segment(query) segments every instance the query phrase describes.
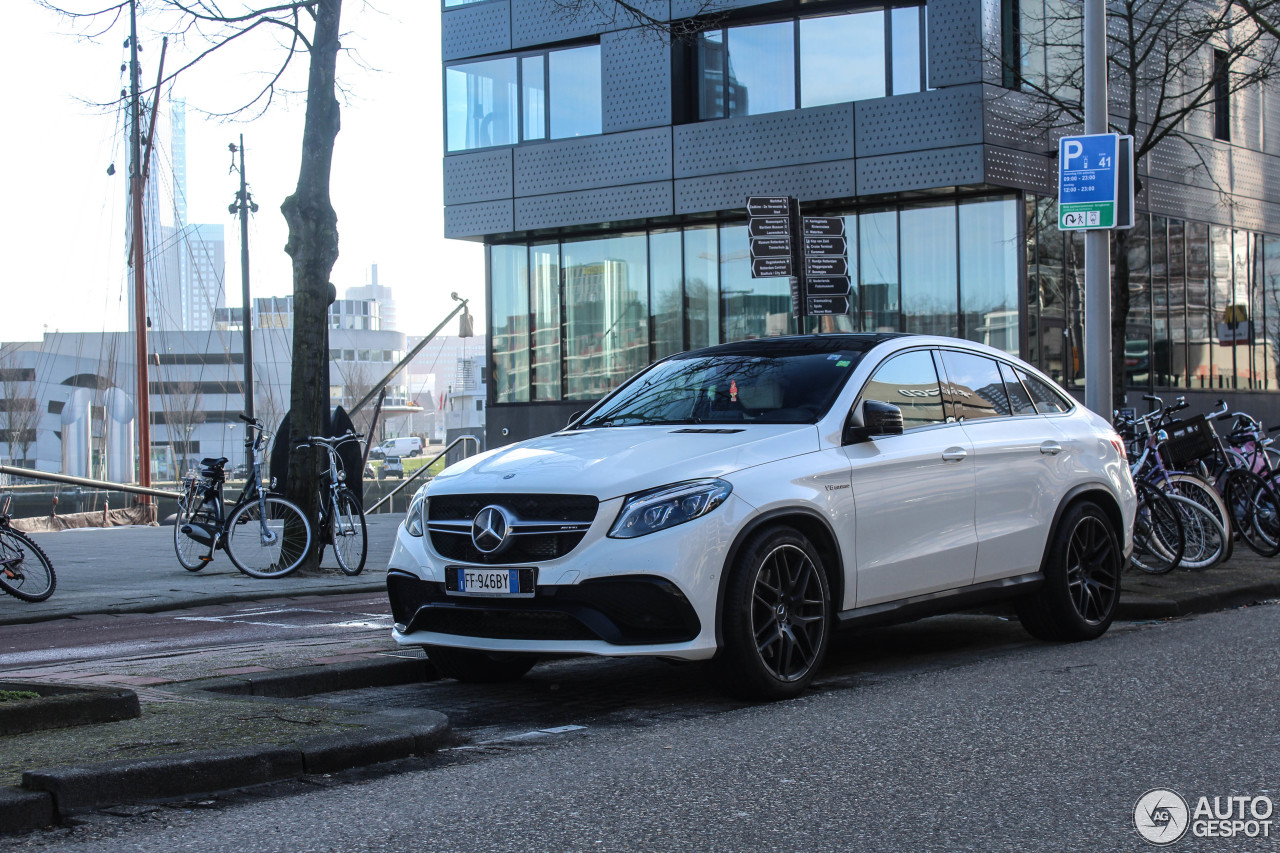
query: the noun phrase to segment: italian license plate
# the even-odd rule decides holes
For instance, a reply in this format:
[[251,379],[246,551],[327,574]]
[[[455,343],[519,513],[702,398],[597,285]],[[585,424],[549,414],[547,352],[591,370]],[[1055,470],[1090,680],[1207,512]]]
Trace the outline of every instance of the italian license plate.
[[446,592],[462,595],[509,596],[532,596],[534,592],[533,569],[488,569],[472,567],[448,567],[446,574]]

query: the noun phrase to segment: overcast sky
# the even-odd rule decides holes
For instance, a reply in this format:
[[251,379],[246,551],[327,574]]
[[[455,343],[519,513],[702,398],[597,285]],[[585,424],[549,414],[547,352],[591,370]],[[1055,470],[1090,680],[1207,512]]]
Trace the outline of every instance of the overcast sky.
[[[128,167],[127,129],[122,112],[85,105],[117,98],[127,79],[121,67],[127,60],[127,19],[95,43],[76,36],[78,28],[27,0],[4,0],[0,20],[9,37],[0,57],[6,88],[6,131],[0,138],[6,196],[2,214],[4,305],[0,313],[0,341],[37,340],[44,330],[99,332],[127,328],[128,304],[124,233]],[[347,55],[339,58],[339,76],[348,91],[334,157],[332,195],[339,221],[340,255],[331,279],[339,288],[367,283],[370,265],[378,264],[380,283],[394,288],[401,332],[426,333],[453,307],[450,290],[470,298],[478,321],[483,313],[483,256],[480,244],[443,240],[439,4],[433,0],[346,0],[343,12],[344,48],[356,50],[368,69]],[[292,291],[290,260],[283,250],[288,231],[278,207],[297,184],[304,102],[278,102],[263,119],[228,121],[203,118],[197,110],[225,111],[241,103],[281,54],[265,40],[184,73],[172,88],[173,96],[187,99],[188,222],[223,224],[226,236],[227,304],[240,305],[240,228],[227,209],[238,187],[227,146],[244,133],[250,189],[260,208],[250,226],[252,296],[287,295]],[[153,85],[160,53],[160,38],[141,34],[143,85]],[[194,53],[196,41],[171,44],[166,69]],[[168,182],[169,140],[161,138],[156,153],[160,179]],[[305,81],[305,55],[295,82]],[[171,190],[163,190],[161,204],[170,204]]]

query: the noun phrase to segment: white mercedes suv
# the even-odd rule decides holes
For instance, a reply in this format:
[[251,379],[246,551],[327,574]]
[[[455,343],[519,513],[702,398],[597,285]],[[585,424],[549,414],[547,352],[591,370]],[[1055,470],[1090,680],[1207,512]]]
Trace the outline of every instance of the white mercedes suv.
[[473,682],[519,678],[542,656],[573,654],[710,659],[727,690],[750,697],[781,698],[797,694],[814,678],[837,627],[888,623],[1010,598],[1029,633],[1052,641],[1098,638],[1112,622],[1131,541],[1135,499],[1121,441],[1107,422],[1082,407],[1037,370],[999,350],[951,338],[890,334],[849,334],[751,340],[674,355],[638,374],[559,432],[482,453],[448,468],[418,492],[398,533],[386,576],[397,642],[423,646],[442,674]]

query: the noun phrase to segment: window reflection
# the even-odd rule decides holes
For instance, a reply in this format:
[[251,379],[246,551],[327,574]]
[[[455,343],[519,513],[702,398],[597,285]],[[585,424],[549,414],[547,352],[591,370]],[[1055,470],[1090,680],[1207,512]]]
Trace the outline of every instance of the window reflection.
[[967,339],[982,342],[1015,355],[1020,351],[1018,288],[1018,270],[1019,264],[1017,219],[1019,205],[1014,198],[961,204],[958,210],[960,258],[960,295],[964,334]]
[[956,336],[958,331],[957,302],[958,295],[957,275],[956,210],[953,205],[904,209],[900,214],[901,246],[902,305],[905,332]]
[[924,7],[897,7],[891,11],[891,28],[892,94],[896,95],[921,91],[922,58],[921,43],[922,22]]
[[604,395],[650,362],[647,329],[647,294],[649,277],[645,234],[634,234],[600,239],[563,243],[565,290],[565,371],[567,399],[594,399]]
[[727,89],[734,93],[727,103],[729,116],[748,115],[794,109],[795,103],[793,21],[778,23],[732,28],[727,31]]
[[500,59],[454,65],[446,68],[446,118],[448,151],[455,151],[488,146],[514,144],[518,125],[518,97],[516,87],[516,58]]
[[528,274],[527,249],[524,245],[495,245],[491,249],[492,303],[491,339],[493,352],[492,377],[495,401],[501,403],[529,401],[529,379]]
[[689,349],[695,349],[720,343],[720,317],[718,230],[715,226],[687,228],[684,233],[684,281],[687,309]]
[[975,420],[1010,415],[1010,402],[996,361],[981,356],[950,350],[941,350],[941,356],[946,377],[944,384],[944,397],[951,409],[952,417],[961,420]]
[[[807,107],[885,96],[885,59],[884,12],[876,11],[802,19],[800,23],[801,107]],[[919,56],[916,60],[917,87],[913,91],[918,91]]]
[[652,357],[656,360],[681,351],[683,338],[684,299],[682,285],[682,246],[681,233],[677,230],[651,233],[649,237],[650,279],[650,320],[654,341]]
[[561,398],[560,261],[558,244],[531,246],[530,257],[532,290],[531,299],[533,314],[533,354],[532,358],[533,400],[557,400]]
[[944,423],[945,419],[938,377],[932,356],[928,350],[917,350],[895,356],[879,368],[860,393],[860,400],[876,400],[897,406],[902,412],[904,429]]
[[751,278],[749,243],[746,226],[726,226],[720,229],[720,268],[721,290],[724,302],[725,342],[795,333],[796,327],[792,311],[789,278]]
[[898,331],[899,286],[898,269],[898,215],[896,210],[862,214],[858,218],[858,302],[862,315],[862,331],[892,332]]
[[584,47],[549,52],[548,59],[550,137],[561,138],[597,134],[601,133],[602,119],[600,49],[598,44]]

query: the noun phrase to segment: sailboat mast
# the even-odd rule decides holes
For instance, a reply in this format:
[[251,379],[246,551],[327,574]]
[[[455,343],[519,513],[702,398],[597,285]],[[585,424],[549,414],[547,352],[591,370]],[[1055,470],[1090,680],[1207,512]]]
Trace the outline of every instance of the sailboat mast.
[[[136,0],[130,0],[131,53],[130,76],[131,156],[132,230],[131,247],[134,289],[134,315],[137,379],[137,401],[139,452],[139,486],[151,487],[150,416],[147,347],[143,226],[143,195],[145,184],[141,157],[140,98]],[[140,496],[141,502],[150,503],[150,496]]]

